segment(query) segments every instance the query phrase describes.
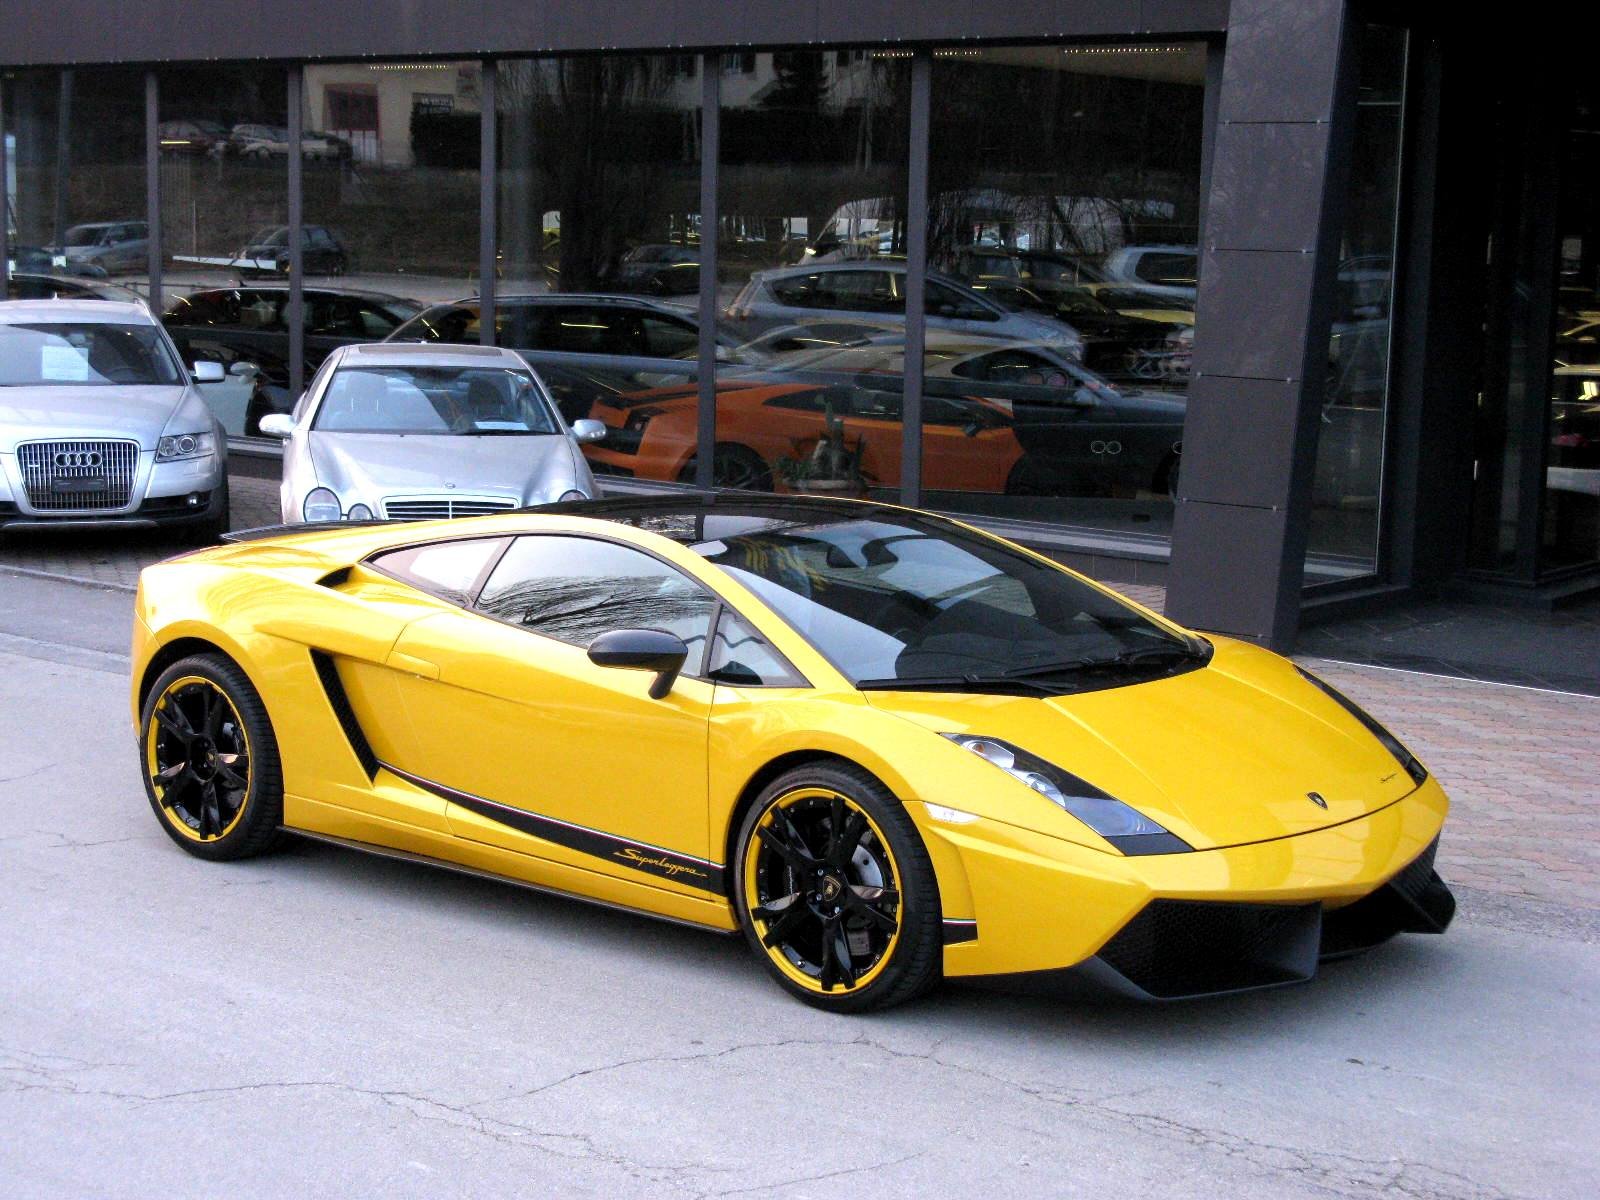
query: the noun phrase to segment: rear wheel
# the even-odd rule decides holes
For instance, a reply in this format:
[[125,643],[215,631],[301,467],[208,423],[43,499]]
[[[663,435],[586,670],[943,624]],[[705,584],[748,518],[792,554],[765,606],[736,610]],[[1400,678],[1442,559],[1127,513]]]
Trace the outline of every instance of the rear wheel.
[[901,1003],[924,991],[938,979],[942,953],[941,918],[936,878],[915,826],[901,804],[867,772],[842,764],[820,764],[791,770],[763,790],[742,822],[735,862],[735,899],[743,927],[754,951],[784,989],[812,1006],[836,1012],[859,1012]]
[[198,857],[214,860],[245,858],[272,849],[281,838],[282,804],[281,768],[274,733],[258,693],[238,666],[221,654],[202,654],[183,659],[163,672],[149,692],[141,718],[142,765],[147,795],[162,827],[179,846]]

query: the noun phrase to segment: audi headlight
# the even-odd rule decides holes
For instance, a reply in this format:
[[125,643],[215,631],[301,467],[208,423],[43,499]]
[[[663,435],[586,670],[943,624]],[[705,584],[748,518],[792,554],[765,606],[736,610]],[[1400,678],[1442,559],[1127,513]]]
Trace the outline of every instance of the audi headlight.
[[345,519],[349,521],[369,521],[374,519],[373,511],[365,504],[358,503],[351,506],[345,514]]
[[308,493],[303,503],[303,517],[306,522],[320,522],[339,521],[343,513],[338,496],[331,489],[319,486]]
[[1428,777],[1428,771],[1412,753],[1382,725],[1351,700],[1331,685],[1297,665],[1296,669],[1302,677],[1341,706],[1366,728],[1403,767],[1416,785],[1421,785]]
[[202,457],[215,453],[215,438],[213,433],[203,432],[163,436],[159,439],[156,454],[156,462],[165,462]]
[[1190,850],[1191,846],[1156,822],[1080,778],[1003,740],[978,735],[946,733],[945,737],[989,762],[1087,825],[1091,829],[1126,855],[1171,853]]

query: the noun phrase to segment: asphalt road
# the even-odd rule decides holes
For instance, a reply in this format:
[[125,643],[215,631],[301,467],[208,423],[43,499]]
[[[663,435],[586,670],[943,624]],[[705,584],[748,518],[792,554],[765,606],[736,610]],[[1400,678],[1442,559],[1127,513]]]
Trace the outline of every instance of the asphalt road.
[[304,842],[271,859],[215,866],[185,856],[160,832],[141,792],[125,698],[129,596],[0,573],[0,1193],[15,1197],[274,1196],[1014,1196],[1554,1198],[1592,1196],[1600,1173],[1596,1007],[1600,953],[1586,924],[1542,921],[1466,894],[1456,926],[1445,938],[1404,939],[1297,988],[1220,1002],[1162,1007],[1084,1004],[953,985],[914,1005],[871,1018],[827,1018],[784,997],[737,942],[540,895]]

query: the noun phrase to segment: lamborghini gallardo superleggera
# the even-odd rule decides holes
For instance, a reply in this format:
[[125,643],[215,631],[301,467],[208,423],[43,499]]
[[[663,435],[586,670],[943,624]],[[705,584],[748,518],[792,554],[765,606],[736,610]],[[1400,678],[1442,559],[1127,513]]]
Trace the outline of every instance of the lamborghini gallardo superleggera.
[[426,524],[352,523],[261,532],[147,568],[137,598],[131,693],[141,767],[156,820],[181,848],[212,861],[261,854],[290,832],[498,878],[745,937],[778,984],[818,1007],[853,1012],[908,1000],[944,976],[1056,975],[1163,1000],[1280,985],[1311,978],[1321,959],[1367,949],[1403,931],[1442,932],[1455,903],[1432,866],[1448,800],[1406,746],[1335,689],[1282,658],[1243,642],[1194,634],[1029,551],[947,518],[874,503],[724,496],[575,502],[511,514]]

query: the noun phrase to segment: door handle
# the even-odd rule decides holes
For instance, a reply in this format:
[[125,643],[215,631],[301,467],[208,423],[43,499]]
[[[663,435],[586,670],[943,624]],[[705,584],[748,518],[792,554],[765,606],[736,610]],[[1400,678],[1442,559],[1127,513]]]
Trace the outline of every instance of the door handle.
[[440,672],[438,665],[430,661],[403,652],[393,651],[388,658],[388,666],[429,680],[439,680]]

